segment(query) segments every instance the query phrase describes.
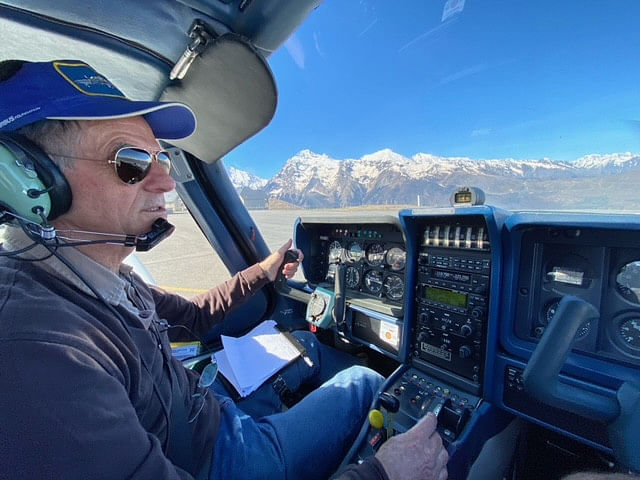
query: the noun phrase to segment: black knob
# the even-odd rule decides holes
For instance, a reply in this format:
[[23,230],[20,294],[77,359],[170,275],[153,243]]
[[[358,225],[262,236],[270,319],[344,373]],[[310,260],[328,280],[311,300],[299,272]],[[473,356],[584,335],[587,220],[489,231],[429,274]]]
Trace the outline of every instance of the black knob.
[[419,333],[418,338],[417,337],[418,342],[425,342],[427,341],[429,336],[428,333],[423,331]]
[[459,357],[465,359],[470,357],[472,353],[472,351],[470,347],[466,345],[464,345],[459,348]]
[[469,325],[468,324],[464,324],[460,329],[460,334],[466,337],[467,337],[471,336],[473,332],[473,328]]
[[391,394],[387,392],[382,392],[379,397],[380,405],[388,411],[392,413],[396,413],[399,409],[400,402],[398,398]]
[[484,308],[480,307],[476,307],[472,309],[471,314],[474,318],[480,318],[484,314],[485,310]]
[[421,312],[419,316],[419,322],[425,324],[427,324],[429,320],[429,314],[425,312]]

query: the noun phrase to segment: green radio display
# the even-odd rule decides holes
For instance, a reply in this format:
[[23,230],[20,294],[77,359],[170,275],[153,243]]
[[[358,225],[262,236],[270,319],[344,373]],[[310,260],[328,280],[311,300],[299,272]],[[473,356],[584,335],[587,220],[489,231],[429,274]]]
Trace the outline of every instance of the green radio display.
[[435,287],[428,286],[424,289],[423,294],[424,298],[428,300],[445,304],[457,307],[466,307],[468,298],[467,294]]

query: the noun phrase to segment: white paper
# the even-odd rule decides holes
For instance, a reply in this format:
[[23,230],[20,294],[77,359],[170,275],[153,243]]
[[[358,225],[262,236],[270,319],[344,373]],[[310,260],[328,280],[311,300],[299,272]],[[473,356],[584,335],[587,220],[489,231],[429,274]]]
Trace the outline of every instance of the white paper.
[[242,396],[246,396],[255,390],[274,374],[301,354],[282,333],[275,328],[276,322],[272,320],[267,320],[256,327],[246,335],[238,338],[221,335],[224,350],[215,353],[220,371]]

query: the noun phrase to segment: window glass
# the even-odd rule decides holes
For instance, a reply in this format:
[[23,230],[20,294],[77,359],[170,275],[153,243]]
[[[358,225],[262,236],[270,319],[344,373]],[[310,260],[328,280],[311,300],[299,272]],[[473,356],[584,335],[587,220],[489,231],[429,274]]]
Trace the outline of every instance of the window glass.
[[[295,221],[298,217],[310,213],[302,209],[254,209],[248,208],[249,212],[266,242],[270,251],[274,251],[281,247],[289,238],[293,239]],[[304,276],[301,268],[299,268],[293,280],[304,281]]]
[[339,1],[325,0],[269,60],[278,85],[278,109],[270,126],[225,156],[225,163],[245,173],[255,186],[260,181],[269,201],[301,208],[337,208],[392,204],[448,207],[451,193],[458,186],[477,186],[485,192],[486,203],[511,210],[539,210],[640,211],[640,197],[636,194],[640,177],[640,64],[638,58],[640,2],[628,0],[600,2],[538,0],[532,1],[409,0],[401,2],[382,0]]
[[230,273],[199,228],[174,190],[166,196],[166,204],[169,211],[168,219],[176,228],[173,234],[151,250],[147,252],[136,252],[136,257],[148,272],[156,285],[170,292],[178,294],[187,298],[191,298],[230,278]]

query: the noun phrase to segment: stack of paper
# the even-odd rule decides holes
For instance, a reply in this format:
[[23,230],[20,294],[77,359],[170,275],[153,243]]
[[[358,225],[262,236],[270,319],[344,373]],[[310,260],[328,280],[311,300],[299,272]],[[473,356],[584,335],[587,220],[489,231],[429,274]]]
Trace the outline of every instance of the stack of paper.
[[258,388],[270,377],[300,355],[300,351],[276,328],[276,322],[272,320],[267,320],[256,327],[246,335],[238,338],[225,336],[221,336],[224,349],[214,354],[220,371],[235,388],[242,397],[247,396]]

